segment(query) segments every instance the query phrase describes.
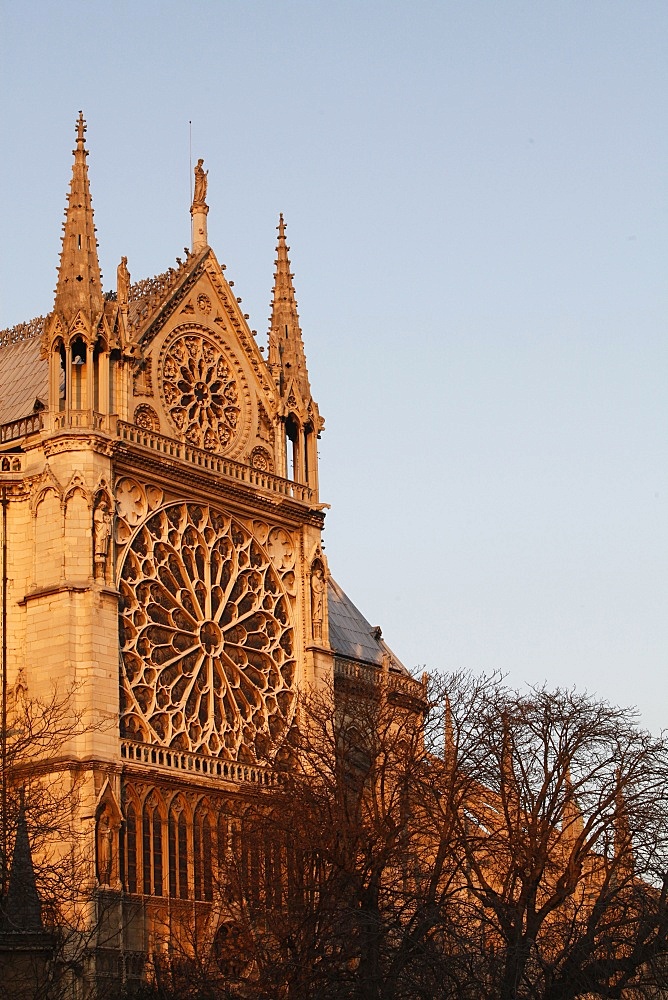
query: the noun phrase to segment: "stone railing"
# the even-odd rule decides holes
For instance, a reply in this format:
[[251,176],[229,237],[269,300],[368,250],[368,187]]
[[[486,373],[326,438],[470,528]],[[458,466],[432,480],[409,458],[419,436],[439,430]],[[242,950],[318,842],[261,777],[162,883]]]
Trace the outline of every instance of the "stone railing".
[[103,414],[93,410],[80,410],[72,409],[61,412],[53,413],[50,418],[51,428],[54,432],[71,429],[102,430],[108,430],[108,419]]
[[21,473],[24,469],[24,456],[11,454],[0,456],[0,473]]
[[177,460],[227,478],[236,480],[263,490],[288,497],[303,502],[312,502],[314,498],[314,490],[305,485],[291,481],[162,435],[119,420],[118,425],[118,434],[121,439],[163,455],[168,458]]
[[308,486],[224,457],[118,419],[114,416],[106,416],[94,410],[68,410],[54,413],[35,413],[16,421],[0,425],[0,443],[20,438],[43,428],[48,433],[57,433],[73,429],[102,431],[129,443],[151,451],[171,460],[175,460],[270,493],[277,494],[304,503],[313,503],[316,499],[314,490]]
[[186,773],[196,777],[200,776],[263,787],[271,787],[278,783],[277,775],[270,767],[254,764],[246,764],[132,741],[124,740],[121,744],[121,758],[125,761],[156,767],[172,772]]
[[334,678],[340,678],[358,683],[368,687],[380,687],[385,685],[388,691],[400,692],[420,701],[426,701],[426,688],[421,682],[407,675],[390,670],[385,670],[381,667],[362,663],[337,657],[334,663]]
[[0,443],[24,437],[41,429],[42,427],[42,412],[36,412],[17,420],[0,425]]

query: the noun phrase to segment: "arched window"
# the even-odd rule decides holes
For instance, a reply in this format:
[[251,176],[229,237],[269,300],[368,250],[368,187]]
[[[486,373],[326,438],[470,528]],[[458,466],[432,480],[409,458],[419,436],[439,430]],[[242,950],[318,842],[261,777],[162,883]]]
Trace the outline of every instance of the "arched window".
[[309,424],[304,427],[304,461],[303,480],[308,485],[310,481],[310,477],[312,461],[311,448],[312,450],[312,428]]
[[240,870],[242,882],[246,896],[251,903],[257,905],[264,896],[264,883],[262,849],[261,835],[252,823],[245,823],[240,846]]
[[299,461],[299,426],[297,421],[293,414],[290,414],[285,422],[287,478],[297,482],[300,476]]
[[264,850],[264,889],[267,908],[279,909],[282,907],[284,891],[283,880],[285,869],[285,861],[280,838],[269,831],[265,837]]
[[72,398],[70,401],[70,406],[75,409],[87,408],[88,402],[85,398],[85,392],[86,388],[84,375],[87,361],[87,350],[85,342],[82,338],[78,337],[72,342],[71,347],[72,389]]
[[143,890],[146,895],[163,896],[163,844],[162,817],[157,803],[150,799],[144,804],[143,817],[143,848],[142,852],[143,868]]
[[179,802],[170,810],[169,823],[169,893],[171,897],[185,899],[189,898],[188,871],[188,843],[186,811]]
[[66,353],[64,343],[59,340],[54,346],[54,358],[58,355],[58,362],[55,368],[54,377],[56,381],[52,383],[51,392],[55,393],[57,390],[58,410],[63,410],[65,406],[66,394]]
[[137,870],[137,818],[134,805],[130,802],[126,808],[125,845],[125,883],[127,892],[132,893],[138,893]]
[[195,816],[194,827],[194,865],[195,899],[213,901],[212,843],[211,825],[208,813],[204,808],[199,808]]
[[246,937],[238,926],[232,923],[228,923],[219,927],[214,940],[213,951],[215,959],[219,969],[225,978],[229,980],[237,980],[243,978],[247,973],[250,963],[249,951]]

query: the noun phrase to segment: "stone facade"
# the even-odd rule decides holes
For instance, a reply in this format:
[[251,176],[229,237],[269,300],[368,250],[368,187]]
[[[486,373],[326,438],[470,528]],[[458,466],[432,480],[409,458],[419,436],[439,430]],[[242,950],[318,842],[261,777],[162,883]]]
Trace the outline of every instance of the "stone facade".
[[[319,500],[317,439],[325,426],[311,393],[282,216],[280,220],[267,360],[207,239],[206,175],[198,162],[192,248],[164,274],[132,284],[126,256],[118,266],[116,290],[102,291],[84,137],[86,126],[80,114],[54,307],[49,315],[0,334],[0,487],[3,505],[5,653],[3,667],[10,704],[17,685],[25,697],[47,700],[55,689],[71,692],[71,712],[86,721],[61,748],[54,780],[77,786],[72,824],[86,874],[80,886],[85,925],[97,928],[82,973],[89,984],[142,976],[143,964],[198,919],[202,938],[215,939],[222,917],[212,902],[217,853],[225,848],[240,800],[272,781],[270,762],[283,752],[302,687],[333,686],[334,675],[393,673],[396,683],[412,685],[400,663],[332,579],[321,543],[325,504]],[[66,837],[59,850],[74,849]]]

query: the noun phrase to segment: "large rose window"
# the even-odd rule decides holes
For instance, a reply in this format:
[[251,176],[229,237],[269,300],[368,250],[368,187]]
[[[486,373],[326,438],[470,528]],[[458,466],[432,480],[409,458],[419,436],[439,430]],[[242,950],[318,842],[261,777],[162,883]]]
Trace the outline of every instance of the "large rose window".
[[262,758],[276,749],[291,720],[294,704],[294,672],[293,635],[288,616],[288,601],[268,556],[247,530],[223,513],[205,505],[177,503],[153,514],[136,534],[125,557],[121,577],[122,606],[120,628],[123,670],[122,734],[131,738],[234,759]]
[[168,414],[175,427],[192,444],[210,451],[225,451],[236,433],[241,412],[240,394],[241,388],[230,363],[219,347],[206,337],[194,332],[179,337],[171,343],[163,359],[161,387]]

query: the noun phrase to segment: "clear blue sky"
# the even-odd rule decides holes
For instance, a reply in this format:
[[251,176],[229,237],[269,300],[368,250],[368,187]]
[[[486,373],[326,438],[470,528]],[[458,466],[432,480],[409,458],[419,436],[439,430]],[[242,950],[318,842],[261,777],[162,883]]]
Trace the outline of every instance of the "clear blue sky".
[[508,671],[511,681],[577,685],[621,704],[637,704],[649,728],[668,726],[668,329],[668,4],[651,0],[359,2],[10,2],[3,0],[1,31],[2,112],[0,326],[50,310],[77,113],[82,107],[88,121],[89,162],[102,266],[108,288],[124,253],[134,280],[165,270],[189,240],[189,119],[194,153],[209,168],[209,238],[259,332],[267,329],[277,215],[285,212],[313,390],[328,424],[321,442],[321,498],[331,503],[324,540],[335,577],[409,667]]

